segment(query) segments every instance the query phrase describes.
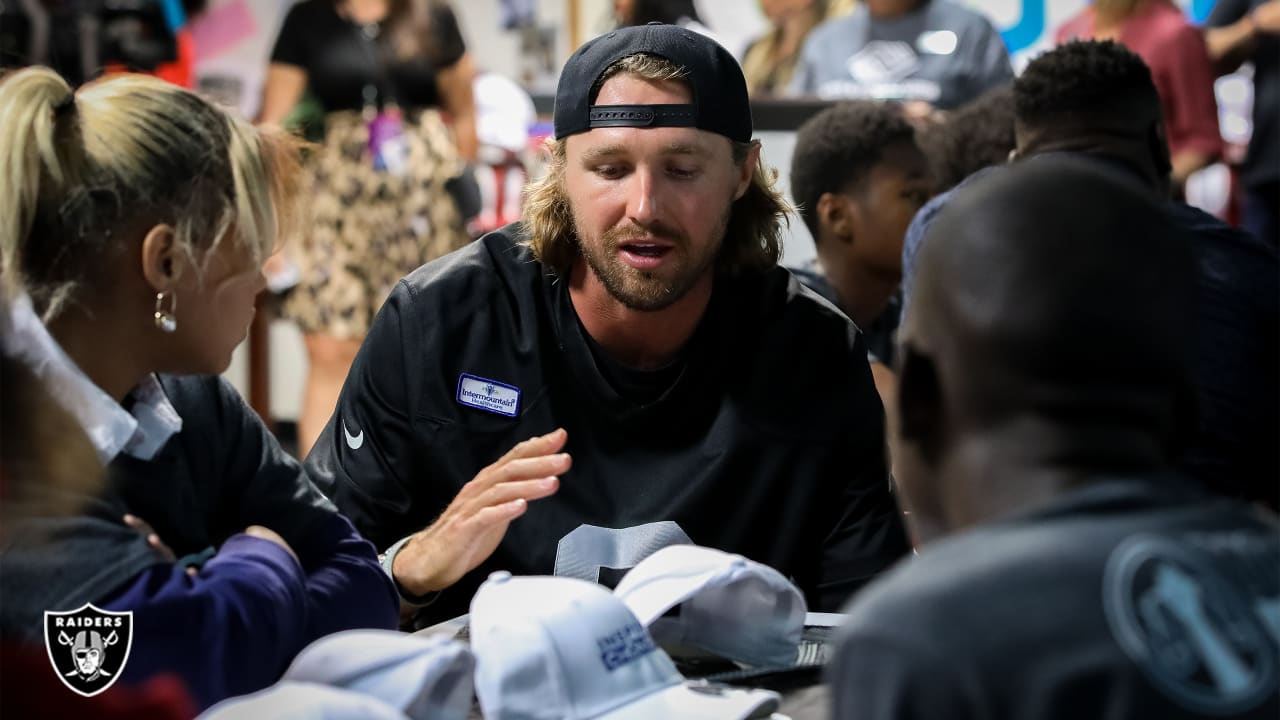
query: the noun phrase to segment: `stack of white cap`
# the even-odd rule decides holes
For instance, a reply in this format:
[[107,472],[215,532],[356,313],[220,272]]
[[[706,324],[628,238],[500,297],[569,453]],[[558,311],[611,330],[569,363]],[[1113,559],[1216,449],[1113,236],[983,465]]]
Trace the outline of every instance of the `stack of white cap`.
[[335,720],[464,720],[472,709],[474,657],[464,644],[438,637],[424,637],[383,630],[355,630],[331,634],[302,649],[278,684],[258,693],[223,701],[201,716],[202,720],[230,720],[238,718],[299,718]]
[[495,573],[481,587],[471,603],[470,628],[472,648],[477,658],[475,689],[485,716],[490,720],[583,720],[602,718],[616,720],[660,718],[738,720],[769,717],[778,705],[779,695],[770,691],[746,690],[685,681],[667,655],[656,647],[651,637],[622,600],[595,583],[563,577],[513,577],[507,573]]
[[802,593],[775,569],[737,555],[701,546],[679,545],[658,550],[631,569],[614,590],[661,646],[672,651],[692,649],[754,667],[782,667],[795,664],[807,608]]

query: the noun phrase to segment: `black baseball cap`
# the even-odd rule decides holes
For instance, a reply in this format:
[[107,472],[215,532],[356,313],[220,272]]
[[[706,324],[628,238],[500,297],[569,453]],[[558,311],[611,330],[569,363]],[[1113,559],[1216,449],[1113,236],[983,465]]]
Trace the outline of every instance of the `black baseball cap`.
[[[750,142],[752,134],[752,121],[746,84],[740,65],[727,50],[705,35],[674,25],[651,23],[646,25],[621,28],[588,41],[569,58],[560,75],[553,113],[555,137],[561,139],[599,127],[693,127],[723,135],[734,141]],[[686,70],[685,80],[691,89],[692,104],[600,106],[592,105],[592,92],[600,76],[617,61],[634,54],[648,54],[664,58]]]

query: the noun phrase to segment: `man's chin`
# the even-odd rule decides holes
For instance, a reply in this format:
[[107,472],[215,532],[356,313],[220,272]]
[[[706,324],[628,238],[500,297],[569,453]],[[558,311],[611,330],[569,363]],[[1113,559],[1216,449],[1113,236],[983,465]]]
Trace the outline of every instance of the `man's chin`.
[[611,296],[629,310],[640,312],[656,312],[664,310],[680,300],[683,294],[677,294],[664,287],[658,288],[647,288],[643,289],[633,288],[624,290],[620,289],[608,288]]

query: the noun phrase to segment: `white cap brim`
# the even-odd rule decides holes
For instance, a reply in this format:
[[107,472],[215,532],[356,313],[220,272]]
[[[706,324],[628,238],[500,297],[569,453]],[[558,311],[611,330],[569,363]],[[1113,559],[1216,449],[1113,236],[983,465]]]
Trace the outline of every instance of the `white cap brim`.
[[675,720],[746,720],[750,718],[769,718],[779,705],[781,697],[773,691],[741,688],[695,681],[690,681],[669,687],[599,716],[597,720],[649,720],[656,718]]

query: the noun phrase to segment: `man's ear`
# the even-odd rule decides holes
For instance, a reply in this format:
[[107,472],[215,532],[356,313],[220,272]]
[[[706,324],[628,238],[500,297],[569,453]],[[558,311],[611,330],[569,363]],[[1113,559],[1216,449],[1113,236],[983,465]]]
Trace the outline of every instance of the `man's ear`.
[[817,215],[819,222],[819,227],[824,229],[826,234],[830,234],[844,243],[853,242],[860,209],[846,194],[828,192],[821,195],[817,203]]
[[920,352],[910,344],[903,343],[899,352],[899,382],[897,399],[900,439],[918,448],[920,456],[928,465],[936,467],[941,457],[943,444],[944,400],[937,367],[933,358]]
[[141,254],[142,272],[148,284],[157,292],[168,290],[182,274],[184,259],[178,249],[174,229],[169,224],[158,224],[148,230],[142,241]]
[[735,201],[743,197],[751,184],[759,161],[761,146],[758,141],[752,141],[739,171],[738,182],[733,199]]

